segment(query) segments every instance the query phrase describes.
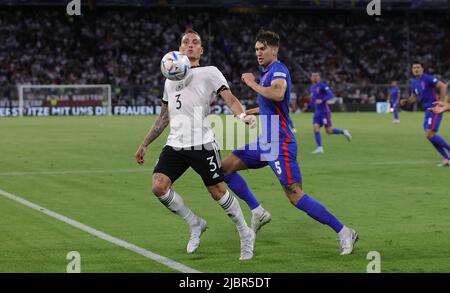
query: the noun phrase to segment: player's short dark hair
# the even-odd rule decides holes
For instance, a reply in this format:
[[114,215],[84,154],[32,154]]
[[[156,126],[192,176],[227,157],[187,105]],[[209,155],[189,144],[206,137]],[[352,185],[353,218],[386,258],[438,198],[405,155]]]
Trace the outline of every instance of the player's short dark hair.
[[268,30],[261,29],[257,34],[255,42],[259,42],[264,44],[268,46],[277,47],[281,46],[280,45],[280,38],[278,34],[272,31]]
[[424,65],[422,61],[418,60],[414,60],[412,64],[413,65],[418,64],[422,66],[423,68],[424,66]]
[[198,32],[191,28],[187,28],[184,32],[185,33],[182,33],[180,40],[181,43],[183,38],[186,34],[192,33],[195,34],[199,37],[200,41],[202,41],[200,34]]

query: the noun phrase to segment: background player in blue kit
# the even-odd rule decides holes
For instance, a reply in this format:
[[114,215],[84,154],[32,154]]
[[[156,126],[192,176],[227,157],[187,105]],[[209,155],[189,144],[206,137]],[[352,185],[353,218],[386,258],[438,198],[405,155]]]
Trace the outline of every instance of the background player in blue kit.
[[[411,96],[407,99],[401,100],[401,104],[404,105],[408,103],[415,103],[418,97],[425,113],[423,125],[427,138],[441,155],[444,158],[442,163],[437,166],[449,166],[449,162],[450,158],[448,153],[450,150],[450,145],[441,136],[437,135],[441,121],[442,121],[443,113],[438,114],[427,110],[434,107],[434,103],[439,100],[444,100],[447,89],[447,85],[433,76],[428,74],[424,74],[424,69],[421,62],[415,62],[412,66],[412,74],[416,78],[412,80],[411,87]],[[438,99],[435,92],[438,88],[440,97]]]
[[330,88],[326,84],[321,81],[320,73],[314,71],[311,75],[311,79],[312,85],[310,89],[311,99],[309,104],[302,109],[303,112],[307,110],[309,107],[314,106],[313,126],[313,130],[315,137],[317,148],[312,153],[316,154],[319,153],[324,153],[321,136],[320,129],[324,125],[327,134],[340,134],[345,136],[349,142],[351,140],[351,136],[348,130],[341,130],[336,128],[332,128],[331,115],[331,111],[327,103],[334,96]]
[[387,98],[390,105],[391,112],[395,113],[394,114],[394,123],[397,124],[400,122],[399,117],[399,110],[400,94],[400,90],[396,81],[392,81],[391,83],[391,87],[389,90],[388,98]]
[[[303,211],[316,220],[331,227],[339,235],[341,255],[346,255],[351,253],[358,238],[357,233],[344,225],[320,203],[302,191],[302,179],[297,158],[297,142],[291,129],[292,123],[289,113],[289,100],[291,88],[291,78],[288,69],[282,62],[278,61],[279,37],[275,32],[262,30],[257,34],[255,48],[258,63],[263,69],[259,85],[255,80],[253,73],[243,73],[242,78],[246,85],[256,92],[259,105],[259,112],[261,116],[261,134],[257,141],[234,151],[223,162],[223,168],[226,175],[225,180],[232,191],[248,203],[253,212],[252,226],[256,231],[262,226],[258,224],[258,219],[264,219],[264,214],[269,214],[260,205],[242,177],[236,171],[247,169],[255,169],[270,166],[280,182],[289,200],[294,206]],[[256,209],[261,209],[257,214]]]

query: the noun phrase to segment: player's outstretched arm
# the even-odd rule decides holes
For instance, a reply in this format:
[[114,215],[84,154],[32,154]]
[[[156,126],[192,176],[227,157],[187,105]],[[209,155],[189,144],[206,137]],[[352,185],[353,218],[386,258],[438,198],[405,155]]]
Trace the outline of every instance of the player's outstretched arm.
[[447,93],[447,84],[446,84],[441,81],[440,80],[437,84],[438,89],[439,88],[440,99],[442,102],[445,98]]
[[255,107],[257,108],[251,108],[253,109],[246,110],[246,114],[249,115],[258,115],[259,113],[259,107]]
[[241,78],[244,83],[249,87],[256,92],[269,99],[275,101],[283,101],[287,86],[286,80],[280,78],[272,81],[270,87],[265,87],[260,85],[256,82],[255,77],[252,73],[244,73]]
[[403,106],[407,104],[412,104],[416,102],[417,101],[417,97],[413,94],[412,93],[408,99],[403,99],[400,101],[400,105]]
[[237,118],[241,120],[252,128],[256,127],[257,122],[255,116],[246,114],[242,105],[240,102],[229,89],[227,89],[220,91],[220,95],[231,110]]
[[151,143],[162,133],[169,123],[169,118],[168,105],[164,102],[161,107],[161,112],[160,114],[144,139],[142,144],[139,147],[135,155],[137,163],[141,165],[144,164],[144,157],[146,153],[147,146]]
[[441,101],[437,101],[432,103],[436,106],[432,108],[427,109],[430,111],[436,114],[438,114],[442,113],[446,111],[450,111],[450,103],[448,103]]

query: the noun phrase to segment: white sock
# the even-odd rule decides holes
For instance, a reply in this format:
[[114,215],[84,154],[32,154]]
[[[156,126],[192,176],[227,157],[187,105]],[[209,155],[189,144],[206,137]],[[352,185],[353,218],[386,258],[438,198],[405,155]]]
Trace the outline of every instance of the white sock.
[[348,227],[344,225],[343,227],[338,233],[340,239],[346,238],[351,236],[351,231]]
[[235,223],[240,236],[242,237],[243,233],[247,232],[248,228],[247,223],[246,223],[240,206],[239,203],[227,190],[226,192],[221,199],[217,201],[218,203],[224,210],[227,214],[233,221]]
[[169,190],[166,194],[161,197],[159,197],[159,200],[170,210],[175,213],[179,215],[191,226],[197,223],[198,219],[198,218],[192,211],[192,210],[185,205],[183,200],[181,196],[177,193],[171,189],[169,189]]

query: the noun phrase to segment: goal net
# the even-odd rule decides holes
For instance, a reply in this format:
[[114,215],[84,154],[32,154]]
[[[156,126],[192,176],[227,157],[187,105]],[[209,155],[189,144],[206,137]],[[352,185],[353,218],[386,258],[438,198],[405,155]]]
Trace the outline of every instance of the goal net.
[[22,84],[18,86],[18,98],[19,96],[18,112],[19,116],[93,116],[112,115],[111,98],[111,86],[106,84],[74,85],[30,85]]

